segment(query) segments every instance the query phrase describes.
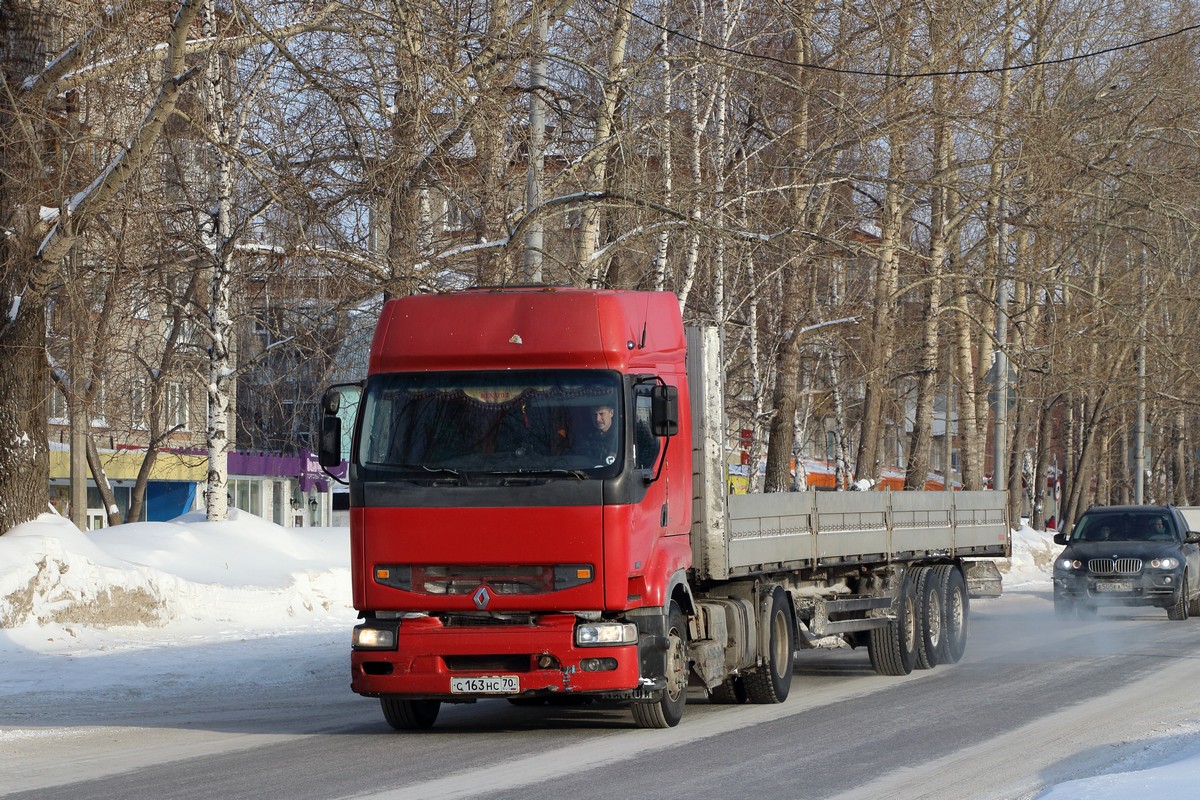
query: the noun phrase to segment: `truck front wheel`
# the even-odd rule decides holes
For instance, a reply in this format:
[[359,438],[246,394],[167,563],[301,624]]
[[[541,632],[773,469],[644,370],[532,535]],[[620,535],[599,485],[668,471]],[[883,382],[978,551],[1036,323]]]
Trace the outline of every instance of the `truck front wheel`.
[[666,663],[666,687],[662,690],[660,700],[652,703],[637,703],[632,706],[632,714],[638,727],[659,729],[673,727],[681,721],[686,703],[689,666],[687,659],[687,620],[676,601],[669,603]]
[[379,698],[385,719],[393,729],[405,731],[412,730],[423,730],[431,728],[437,719],[441,703],[437,700],[418,700],[386,697]]

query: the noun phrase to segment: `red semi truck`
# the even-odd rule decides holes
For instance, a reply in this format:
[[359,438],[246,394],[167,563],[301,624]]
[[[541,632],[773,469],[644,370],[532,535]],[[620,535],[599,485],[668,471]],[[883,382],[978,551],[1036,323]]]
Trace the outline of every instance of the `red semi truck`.
[[365,382],[332,387],[324,398],[320,458],[326,467],[341,463],[347,434],[353,604],[360,614],[351,654],[353,691],[380,699],[385,719],[398,730],[432,727],[442,704],[503,697],[515,703],[599,702],[629,706],[639,727],[674,727],[683,716],[689,687],[716,702],[782,702],[788,695],[796,649],[831,644],[864,646],[876,671],[896,675],[960,659],[965,646],[970,596],[999,594],[1000,576],[991,559],[1009,555],[1009,534],[1003,492],[808,492],[729,496],[720,339],[715,329],[684,328],[677,299],[670,293],[523,287],[417,295],[386,302],[374,336]]

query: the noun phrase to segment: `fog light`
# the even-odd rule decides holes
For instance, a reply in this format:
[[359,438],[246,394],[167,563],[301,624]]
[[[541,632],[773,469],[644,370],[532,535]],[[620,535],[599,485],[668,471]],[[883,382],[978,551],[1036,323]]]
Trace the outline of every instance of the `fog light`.
[[588,672],[611,671],[617,669],[617,660],[614,658],[590,658],[581,660],[580,667],[582,671]]
[[540,669],[552,669],[558,666],[558,661],[554,656],[547,654],[541,654],[537,660],[537,664]]

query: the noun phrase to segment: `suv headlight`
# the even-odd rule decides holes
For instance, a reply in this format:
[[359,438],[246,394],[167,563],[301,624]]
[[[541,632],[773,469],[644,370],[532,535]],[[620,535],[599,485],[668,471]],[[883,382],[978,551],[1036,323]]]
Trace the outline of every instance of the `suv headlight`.
[[1167,570],[1177,568],[1180,564],[1180,560],[1173,557],[1165,557],[1163,558],[1154,559],[1149,562],[1150,568]]
[[1081,560],[1068,558],[1058,558],[1055,563],[1055,568],[1064,571],[1072,571],[1081,569],[1083,565]]
[[575,644],[582,647],[591,646],[604,646],[634,644],[638,642],[638,632],[635,624],[611,621],[609,622],[590,622],[577,625],[575,629]]

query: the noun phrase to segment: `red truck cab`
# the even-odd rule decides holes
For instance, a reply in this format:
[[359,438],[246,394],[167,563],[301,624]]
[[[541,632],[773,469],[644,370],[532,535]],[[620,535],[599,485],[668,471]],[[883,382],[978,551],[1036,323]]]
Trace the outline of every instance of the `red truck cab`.
[[380,698],[386,719],[397,729],[432,726],[441,704],[498,696],[520,702],[585,697],[632,704],[635,718],[644,728],[675,725],[682,713],[687,684],[686,615],[691,611],[686,572],[691,565],[692,459],[684,332],[677,298],[673,294],[536,287],[417,295],[385,303],[371,347],[368,376],[355,403],[342,403],[348,387],[336,387],[326,396],[321,448],[322,464],[341,462],[341,425],[348,407],[356,407],[349,457],[353,602],[362,620],[355,630],[351,659],[353,691]]

